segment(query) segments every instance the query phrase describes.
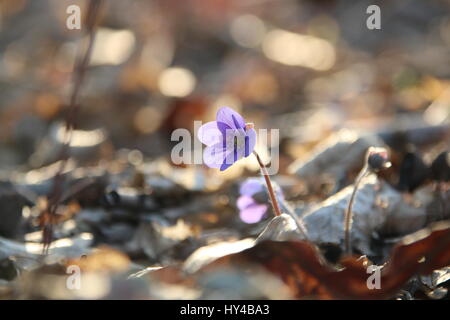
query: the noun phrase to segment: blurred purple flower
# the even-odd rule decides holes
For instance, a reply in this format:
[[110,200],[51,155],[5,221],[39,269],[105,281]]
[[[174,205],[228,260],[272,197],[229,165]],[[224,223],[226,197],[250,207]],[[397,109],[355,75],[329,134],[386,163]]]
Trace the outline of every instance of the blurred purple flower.
[[218,110],[216,117],[216,121],[209,122],[201,126],[198,132],[198,138],[203,144],[207,145],[203,154],[203,159],[206,165],[212,168],[220,168],[221,172],[243,157],[247,157],[252,153],[256,143],[256,133],[251,123],[246,124],[242,116],[228,107],[223,107]]
[[[267,211],[269,207],[267,197],[260,197],[259,195],[263,194],[266,195],[266,191],[264,188],[264,182],[260,179],[254,178],[250,178],[241,184],[240,191],[240,196],[237,201],[237,206],[240,211],[240,217],[242,221],[249,224],[254,223],[261,221]],[[278,199],[285,199],[279,187],[275,192]],[[263,202],[260,198],[264,198]]]

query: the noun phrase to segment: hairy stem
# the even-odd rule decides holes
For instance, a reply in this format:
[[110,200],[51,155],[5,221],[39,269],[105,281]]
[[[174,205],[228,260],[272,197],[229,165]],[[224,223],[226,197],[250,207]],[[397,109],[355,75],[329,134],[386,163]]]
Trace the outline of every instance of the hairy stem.
[[344,239],[345,247],[345,253],[349,255],[352,253],[350,242],[351,242],[351,238],[352,216],[352,209],[354,202],[355,197],[360,183],[365,175],[367,174],[369,170],[368,165],[366,160],[365,165],[361,170],[355,180],[354,187],[345,213],[344,224],[344,229],[345,235]]
[[281,215],[281,211],[278,202],[276,198],[268,172],[266,167],[262,161],[259,155],[256,151],[252,151],[255,156],[259,164],[267,186],[269,195],[274,212],[276,216],[280,216]]

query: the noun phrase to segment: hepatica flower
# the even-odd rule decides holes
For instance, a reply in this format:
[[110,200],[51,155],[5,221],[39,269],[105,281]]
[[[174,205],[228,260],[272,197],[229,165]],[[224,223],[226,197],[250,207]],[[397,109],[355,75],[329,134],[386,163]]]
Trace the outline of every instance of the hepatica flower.
[[[240,188],[240,196],[237,201],[237,206],[240,211],[240,217],[242,221],[249,224],[258,222],[262,220],[267,211],[269,207],[267,194],[263,184],[264,182],[260,179],[254,178],[250,178],[243,183]],[[275,189],[276,197],[280,200],[284,199],[283,195],[280,189]]]
[[256,142],[256,134],[252,123],[246,123],[240,114],[227,107],[223,107],[218,110],[216,117],[216,121],[209,122],[201,126],[197,134],[200,141],[207,146],[204,151],[203,156],[204,163],[211,168],[220,168],[220,171],[224,171],[241,158],[247,157],[253,152]]
[[[223,107],[218,110],[216,117],[216,121],[209,122],[200,127],[197,134],[199,140],[207,146],[203,153],[203,160],[206,165],[212,168],[220,168],[220,171],[224,171],[241,158],[247,157],[252,153],[254,154],[258,163],[267,186],[267,191],[276,216],[280,216],[281,212],[272,184],[265,165],[256,151],[254,151],[256,140],[256,134],[253,123],[246,123],[241,115],[227,107]],[[241,209],[241,217],[245,221],[259,221],[267,210],[267,203],[261,203],[253,202],[255,195],[251,195],[248,191],[257,185],[252,183],[253,187],[245,187],[243,197],[238,205]]]

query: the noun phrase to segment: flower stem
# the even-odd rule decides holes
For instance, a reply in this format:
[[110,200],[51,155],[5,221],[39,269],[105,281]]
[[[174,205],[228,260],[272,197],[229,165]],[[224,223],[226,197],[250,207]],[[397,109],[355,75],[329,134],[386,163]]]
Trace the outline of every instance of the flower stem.
[[277,216],[281,216],[281,211],[278,202],[276,198],[268,172],[266,167],[262,161],[259,155],[256,151],[252,151],[255,156],[259,164],[267,186],[269,195],[275,215]]
[[351,242],[350,235],[352,224],[352,209],[354,202],[355,197],[360,183],[365,175],[369,172],[369,168],[366,160],[365,165],[361,170],[355,180],[354,187],[345,214],[344,228],[345,236],[344,240],[345,246],[345,253],[349,255],[352,253],[350,242]]

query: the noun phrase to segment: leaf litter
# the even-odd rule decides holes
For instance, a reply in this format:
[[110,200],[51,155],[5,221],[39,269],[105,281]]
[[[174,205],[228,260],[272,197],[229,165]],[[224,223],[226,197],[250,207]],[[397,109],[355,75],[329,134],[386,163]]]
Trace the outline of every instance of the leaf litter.
[[[433,42],[434,56],[412,54],[406,64],[404,56],[411,51],[404,43],[389,48],[388,55],[370,57],[360,52],[385,43],[385,38],[366,39],[359,49],[339,43],[331,25],[347,26],[346,18],[330,15],[308,18],[304,25],[295,23],[298,3],[285,3],[282,12],[258,10],[252,18],[266,26],[309,31],[355,62],[336,61],[335,68],[321,73],[307,65],[294,66],[267,53],[268,39],[251,57],[243,53],[238,25],[222,13],[240,9],[211,2],[207,10],[199,10],[197,0],[176,8],[173,3],[158,7],[143,3],[131,8],[132,16],[117,14],[125,11],[122,2],[113,0],[102,18],[118,28],[130,28],[118,31],[101,26],[102,37],[142,38],[142,47],[125,42],[136,55],[128,61],[103,57],[96,51],[94,64],[88,64],[89,50],[75,63],[75,82],[70,103],[65,103],[60,84],[72,74],[63,63],[73,58],[71,37],[58,31],[53,34],[42,32],[47,44],[35,43],[22,34],[34,15],[44,15],[45,5],[6,6],[3,33],[17,22],[18,32],[0,41],[2,55],[0,139],[0,299],[448,299],[450,256],[449,120],[448,63],[438,63],[448,48],[446,16],[437,15],[427,4],[419,14],[413,4],[404,6],[404,16],[414,15],[418,20],[443,19],[431,32],[444,35]],[[248,137],[254,128],[280,128],[279,174],[271,177],[280,208],[270,208],[273,193],[263,184],[263,191],[252,192],[247,207],[239,207],[240,189],[249,177],[258,176],[258,163],[268,163],[269,151],[257,146],[257,159],[240,160],[222,172],[197,165],[174,164],[170,159],[172,131],[181,127],[192,132],[194,120],[210,121],[218,108],[228,104],[256,123],[232,122],[231,127]],[[199,87],[191,94],[177,97],[173,87],[162,85],[162,74],[170,75],[172,58],[192,70]],[[365,154],[369,148],[385,148],[392,166],[363,176],[357,187],[355,180],[366,163]],[[93,38],[100,1],[89,1],[88,12],[87,40]],[[344,218],[354,191],[350,234],[351,254],[346,254]],[[251,224],[241,220],[239,212],[251,207],[261,210]],[[370,265],[379,271],[381,287],[373,290],[368,283]],[[79,267],[82,287],[73,291],[67,283]],[[358,9],[341,1],[336,10],[342,14]],[[175,24],[176,16],[199,16],[195,25],[189,20]],[[44,22],[47,30],[58,30],[56,18]],[[410,26],[412,34],[423,35],[424,31]],[[278,29],[277,33],[292,36],[293,32]],[[404,18],[392,28],[401,30]],[[64,135],[71,130],[72,138],[65,142]],[[304,3],[311,10],[321,4]],[[40,66],[37,71],[27,59]]]

